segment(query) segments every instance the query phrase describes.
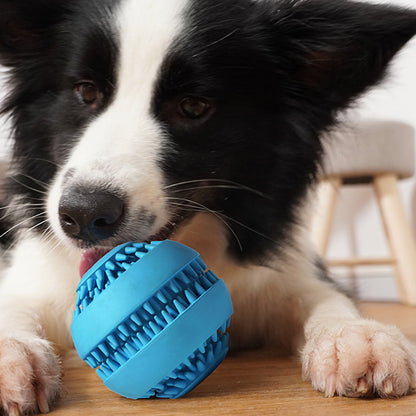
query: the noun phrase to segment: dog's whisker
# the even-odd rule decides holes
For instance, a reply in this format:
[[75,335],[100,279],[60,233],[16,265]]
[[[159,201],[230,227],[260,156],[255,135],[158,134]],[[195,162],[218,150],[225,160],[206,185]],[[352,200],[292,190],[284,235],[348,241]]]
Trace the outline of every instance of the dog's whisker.
[[46,220],[44,220],[40,222],[28,229],[28,231],[31,231],[39,227],[48,222],[47,218]]
[[[50,223],[47,228],[44,230],[40,236],[40,238],[44,241],[49,243],[50,242],[54,243],[53,247],[49,249],[48,253],[49,257],[59,246],[65,247],[61,242],[59,239],[54,238],[55,236],[52,225]],[[46,222],[48,221],[43,221]]]
[[50,255],[60,247],[62,247],[63,246],[59,240],[56,240],[56,242],[54,246],[49,250],[49,255]]
[[37,206],[18,206],[20,205],[11,206],[0,208],[0,213],[2,214],[0,217],[0,221],[3,220],[7,220],[7,218],[14,218],[16,215],[16,213],[24,213],[29,209],[34,209],[43,208],[43,207],[42,203]]
[[16,207],[15,211],[11,212],[6,211],[1,217],[0,215],[0,221],[4,221],[3,220],[7,221],[8,219],[12,219],[16,218],[16,212],[20,211],[20,212],[24,213],[25,210],[24,209],[20,209],[19,211],[19,207]]
[[194,205],[201,208],[202,209],[201,211],[207,212],[213,215],[219,219],[227,228],[232,234],[236,240],[237,243],[242,253],[243,249],[240,239],[230,225],[225,220],[221,215],[219,212],[212,210],[206,206],[198,202],[184,198],[171,198],[174,199],[182,200],[184,201]]
[[[33,197],[25,197],[25,200],[30,201],[35,201],[41,205],[45,206],[45,199],[43,197],[39,198]],[[23,205],[25,204],[27,203],[23,203]]]
[[[54,252],[54,250],[55,252],[60,245],[61,247],[61,244],[59,240],[57,240],[53,246],[48,250],[48,256],[51,256]],[[52,241],[52,238],[49,239]]]
[[[228,187],[231,189],[238,189],[242,190],[249,191],[258,195],[265,198],[269,198],[267,195],[260,191],[243,184],[228,180],[224,179],[196,179],[194,180],[184,181],[168,185],[163,189],[167,190],[168,189],[181,187],[186,185],[203,184],[205,185],[197,186],[194,188],[180,189],[180,191],[184,191],[196,189],[200,189],[203,187]],[[209,185],[209,183],[214,183],[217,185]]]
[[[266,239],[275,243],[277,243],[274,239],[269,236],[254,229],[241,222],[218,211],[213,211],[208,208],[209,212],[214,213],[214,212],[219,216],[233,222],[250,231]],[[201,205],[195,201],[183,198],[171,198],[174,199],[182,199],[187,202],[199,205]]]
[[196,179],[179,182],[174,183],[166,186],[163,188],[167,189],[176,187],[190,184],[203,183],[215,183],[230,184],[245,187],[245,185],[229,180],[225,179],[209,178],[202,178],[200,179]]
[[50,225],[48,225],[48,226],[42,233],[40,237],[42,238],[40,239],[47,241],[53,234],[52,226]]
[[24,173],[19,173],[19,177],[20,176],[24,177],[28,179],[45,188],[46,189],[48,188],[49,184],[40,180],[29,175],[23,174]]
[[238,28],[234,29],[225,35],[218,39],[212,42],[206,46],[203,50],[198,53],[194,54],[193,57],[195,58],[201,55],[211,48],[213,46],[223,41],[232,36],[240,30],[241,29]]
[[33,204],[29,204],[25,203],[27,204],[12,204],[0,207],[0,211],[3,211],[11,209],[19,209],[23,210],[26,208],[41,207],[45,205],[42,203]]
[[12,176],[11,179],[15,182],[27,189],[35,192],[40,194],[47,195],[47,194],[48,193],[43,190],[37,189],[28,185],[23,183],[17,179],[18,178]]
[[26,223],[40,216],[45,215],[45,212],[41,212],[23,220],[16,224],[12,227],[10,228],[2,234],[1,233],[0,238],[2,238],[17,228]]
[[33,157],[28,160],[35,161],[45,162],[48,163],[54,166],[59,169],[60,169],[64,166],[62,165],[50,160],[42,158],[33,158]]
[[266,198],[265,194],[262,193],[253,189],[244,186],[238,185],[202,185],[198,186],[186,188],[183,188],[171,191],[175,193],[184,192],[197,190],[208,189],[232,189],[244,191],[248,191],[256,194],[262,197]]
[[39,208],[44,208],[44,204],[42,203],[31,204],[26,203],[22,204],[16,204],[10,204],[3,207],[0,207],[0,213],[3,213],[0,217],[0,221],[2,220],[6,220],[9,218],[14,218],[16,215],[16,213],[20,213],[24,214],[26,211],[31,209],[35,210],[39,210]]
[[[54,236],[55,236],[53,229],[51,225],[49,225],[46,229],[41,235],[41,239],[47,242],[54,240]],[[59,239],[58,240],[59,242]]]
[[272,242],[277,244],[278,242],[269,236],[256,230],[237,220],[222,213],[220,213],[220,215],[229,220],[252,232]]
[[173,202],[169,202],[169,205],[172,206],[178,207],[183,209],[187,209],[191,211],[203,211],[203,209],[201,208],[196,208],[194,205],[181,203]]
[[[206,207],[201,208],[201,206],[195,204],[199,204],[197,202],[189,200],[184,198],[178,197],[169,197],[165,199],[168,201],[169,205],[174,206],[190,208],[196,208],[196,207],[201,210],[206,210]],[[172,202],[175,201],[177,202]],[[183,202],[178,202],[181,201]]]

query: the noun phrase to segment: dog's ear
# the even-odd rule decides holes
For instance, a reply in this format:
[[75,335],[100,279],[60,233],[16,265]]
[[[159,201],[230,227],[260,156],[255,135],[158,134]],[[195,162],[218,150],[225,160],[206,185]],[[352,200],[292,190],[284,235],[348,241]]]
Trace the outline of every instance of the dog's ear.
[[39,52],[48,48],[53,39],[52,32],[56,30],[56,26],[63,18],[65,13],[63,0],[37,0],[33,2],[25,0],[0,0],[0,63],[11,65],[21,59],[27,59]]
[[381,80],[389,62],[402,46],[416,34],[416,11],[403,9],[385,5],[374,5],[343,0],[290,0],[281,2],[279,9],[273,13],[274,50],[288,66],[288,70],[296,83],[302,91],[310,92],[309,97],[317,97],[322,104],[332,109],[342,108],[366,89]]

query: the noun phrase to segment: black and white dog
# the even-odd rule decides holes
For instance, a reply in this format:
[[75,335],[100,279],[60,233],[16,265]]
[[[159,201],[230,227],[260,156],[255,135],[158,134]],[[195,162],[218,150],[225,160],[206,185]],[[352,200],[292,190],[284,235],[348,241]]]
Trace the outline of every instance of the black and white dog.
[[302,226],[307,218],[308,195],[321,157],[321,136],[334,124],[338,111],[346,107],[366,89],[381,80],[390,59],[416,32],[416,12],[385,6],[374,6],[342,0],[111,0],[0,0],[0,61],[8,70],[9,95],[3,104],[3,112],[11,117],[14,131],[13,159],[5,186],[6,199],[1,224],[6,266],[0,285],[0,406],[9,415],[49,411],[60,389],[60,367],[56,352],[72,348],[70,326],[79,274],[111,248],[123,242],[171,238],[196,248],[214,271],[225,280],[233,297],[232,346],[239,348],[269,344],[293,352],[301,351],[304,375],[325,395],[397,397],[416,389],[416,352],[398,329],[361,318],[352,302],[330,284]]

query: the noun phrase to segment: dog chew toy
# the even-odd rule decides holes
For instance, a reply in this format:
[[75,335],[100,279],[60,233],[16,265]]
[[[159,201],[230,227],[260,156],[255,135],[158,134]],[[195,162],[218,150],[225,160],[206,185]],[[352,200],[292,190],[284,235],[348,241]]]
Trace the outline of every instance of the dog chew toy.
[[74,344],[80,357],[93,367],[109,389],[123,396],[134,399],[154,397],[167,398],[178,398],[189,392],[207,377],[224,359],[228,350],[228,335],[227,330],[232,312],[231,298],[224,282],[216,277],[206,266],[196,251],[174,241],[166,240],[161,242],[143,243],[127,243],[114,249],[97,262],[83,277],[78,286],[76,307],[71,328]]

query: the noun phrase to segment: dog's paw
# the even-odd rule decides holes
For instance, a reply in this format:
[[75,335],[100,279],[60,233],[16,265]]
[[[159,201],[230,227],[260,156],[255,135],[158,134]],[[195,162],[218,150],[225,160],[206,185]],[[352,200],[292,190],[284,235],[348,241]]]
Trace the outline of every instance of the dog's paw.
[[48,413],[59,392],[61,375],[59,363],[50,344],[45,340],[38,338],[33,338],[24,340],[13,338],[2,338],[0,342],[0,404],[5,414],[11,416],[38,413]]
[[366,320],[332,322],[309,330],[305,346],[302,353],[303,376],[312,382],[315,389],[325,393],[326,398],[336,395],[354,397],[379,397],[390,398],[406,395],[416,388],[416,354],[414,348],[397,328]]

